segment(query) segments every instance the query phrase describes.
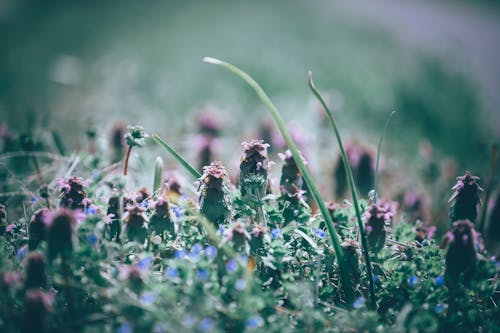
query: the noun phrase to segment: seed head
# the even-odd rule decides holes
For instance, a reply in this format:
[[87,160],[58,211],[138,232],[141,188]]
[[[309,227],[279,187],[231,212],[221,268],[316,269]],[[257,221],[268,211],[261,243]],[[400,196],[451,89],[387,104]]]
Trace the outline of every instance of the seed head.
[[149,136],[144,130],[145,129],[141,126],[133,126],[129,125],[127,128],[128,132],[125,136],[125,140],[128,146],[131,147],[138,146],[136,147],[141,147],[145,144],[146,140]]

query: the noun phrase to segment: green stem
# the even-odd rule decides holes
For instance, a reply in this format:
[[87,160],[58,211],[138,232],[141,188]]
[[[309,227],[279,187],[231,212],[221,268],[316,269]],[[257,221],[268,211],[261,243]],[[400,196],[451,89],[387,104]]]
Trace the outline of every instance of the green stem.
[[203,61],[209,63],[221,66],[227,69],[235,74],[247,83],[257,94],[269,111],[282,135],[287,145],[290,150],[295,161],[319,208],[325,220],[333,245],[339,266],[341,282],[346,296],[346,300],[349,306],[354,302],[354,294],[346,265],[342,248],[331,217],[325,204],[313,179],[311,174],[303,161],[299,151],[290,134],[287,129],[283,120],[277,109],[264,91],[256,81],[245,72],[231,64],[217,59],[204,57]]
[[153,192],[154,194],[160,191],[162,185],[163,167],[163,162],[162,158],[158,156],[156,160],[155,167],[154,177],[153,186]]
[[386,122],[379,141],[377,150],[376,167],[375,171],[374,188],[374,200],[375,204],[377,202],[378,194],[378,184],[379,166],[380,154],[383,141],[386,132],[391,120],[394,115],[396,111],[392,111],[388,118]]
[[156,134],[152,134],[151,138],[157,143],[161,146],[179,162],[187,171],[197,179],[201,177],[202,175],[192,166],[180,155],[165,141],[160,137]]
[[126,153],[124,164],[124,176],[126,176],[128,172],[128,168],[130,155],[131,154],[132,146],[129,146]]
[[349,161],[337,126],[333,114],[326,104],[326,103],[314,85],[311,72],[309,72],[309,86],[312,92],[322,105],[328,117],[335,134],[341,153],[341,155],[351,191],[351,193],[359,230],[362,242],[363,253],[365,258],[367,270],[367,276],[369,280],[370,300],[370,305],[373,310],[376,306],[376,302],[371,261],[369,255],[368,244],[363,224],[357,195],[353,177]]

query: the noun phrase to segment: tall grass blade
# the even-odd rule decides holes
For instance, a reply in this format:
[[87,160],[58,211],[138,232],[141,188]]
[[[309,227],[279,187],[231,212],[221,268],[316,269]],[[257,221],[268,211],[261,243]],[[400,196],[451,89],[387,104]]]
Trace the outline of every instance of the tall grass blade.
[[156,159],[153,186],[153,193],[154,193],[158,192],[161,188],[162,184],[163,170],[163,162],[162,158],[158,156]]
[[341,153],[341,155],[351,191],[352,198],[358,224],[358,226],[362,242],[363,254],[365,258],[367,273],[367,278],[369,279],[370,301],[370,306],[374,309],[376,305],[376,301],[375,294],[372,267],[368,248],[368,244],[362,220],[360,208],[353,177],[349,161],[338,129],[332,113],[326,104],[324,100],[314,85],[311,72],[309,72],[309,81],[308,79],[309,86],[312,92],[322,105],[328,117],[335,134]]
[[384,127],[378,144],[376,162],[375,174],[374,185],[374,200],[375,204],[377,202],[378,194],[378,186],[379,170],[379,166],[380,154],[383,141],[386,132],[391,120],[396,112],[395,110],[390,113],[387,119]]
[[156,134],[152,134],[151,138],[158,144],[161,146],[179,162],[191,175],[197,179],[201,177],[202,175],[192,166],[180,155],[165,141],[160,137]]
[[303,161],[299,151],[290,134],[287,129],[283,120],[277,109],[264,91],[256,81],[245,72],[233,65],[217,59],[205,57],[202,61],[221,66],[234,73],[248,84],[257,94],[269,111],[282,135],[287,145],[291,152],[294,159],[320,210],[324,218],[336,255],[340,271],[341,282],[346,298],[346,302],[351,306],[354,300],[354,293],[346,265],[342,248],[331,217],[325,204],[313,179],[311,174]]

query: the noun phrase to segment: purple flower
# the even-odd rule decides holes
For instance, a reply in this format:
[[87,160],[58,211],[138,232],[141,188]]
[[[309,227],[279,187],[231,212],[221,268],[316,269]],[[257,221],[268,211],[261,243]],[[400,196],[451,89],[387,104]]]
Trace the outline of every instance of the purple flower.
[[277,228],[272,230],[271,233],[273,239],[276,239],[282,235],[282,232],[280,228],[278,226]]
[[364,304],[366,300],[362,295],[361,297],[360,297],[354,302],[353,306],[355,309],[359,309]]
[[217,249],[214,247],[210,245],[205,248],[205,253],[208,259],[214,259],[216,257],[217,253]]
[[314,228],[314,235],[318,238],[322,239],[325,238],[325,231],[321,230],[323,229],[316,228],[315,230]]
[[254,315],[246,320],[246,327],[251,330],[259,328],[263,326],[264,322],[264,321],[260,316],[256,315]]
[[419,278],[417,276],[413,275],[408,279],[408,283],[410,287],[415,287],[419,282]]
[[148,256],[138,261],[136,265],[139,270],[148,270],[150,267],[152,263],[153,259],[151,256]]
[[236,262],[232,259],[230,259],[226,264],[226,270],[230,273],[231,273],[235,272],[238,266]]

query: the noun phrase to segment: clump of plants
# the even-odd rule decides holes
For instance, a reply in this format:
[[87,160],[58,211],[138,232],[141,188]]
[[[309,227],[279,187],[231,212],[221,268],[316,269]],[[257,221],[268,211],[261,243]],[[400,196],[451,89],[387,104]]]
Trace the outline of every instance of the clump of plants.
[[[325,109],[341,153],[332,157],[343,170],[345,191],[350,193],[349,200],[326,203],[313,176],[271,100],[249,75],[230,64],[209,58],[207,62],[220,65],[235,73],[250,85],[268,108],[288,148],[281,156],[281,162],[269,153],[269,145],[258,138],[244,142],[238,175],[231,175],[221,162],[200,158],[205,163],[201,173],[156,133],[150,137],[179,162],[179,171],[191,177],[191,184],[186,185],[164,175],[162,159],[157,159],[154,170],[126,170],[132,147],[143,146],[148,136],[141,127],[130,127],[127,134],[122,127],[113,129],[110,162],[99,156],[99,149],[92,149],[93,158],[75,171],[68,162],[71,172],[50,184],[42,199],[30,200],[21,216],[11,200],[0,206],[0,331],[5,332],[323,332],[494,332],[500,327],[499,260],[485,250],[475,224],[482,195],[479,179],[468,172],[458,178],[451,199],[449,230],[441,239],[435,238],[428,224],[421,221],[407,221],[394,202],[382,199],[376,180],[378,162],[370,152],[351,168],[352,157],[344,146],[335,119],[310,78],[309,87]],[[132,192],[126,173],[150,173],[154,179],[152,188],[144,187]],[[200,125],[203,136],[219,136],[219,126],[205,119]],[[269,180],[270,167],[274,161],[282,163],[278,185]],[[124,162],[125,172],[112,167],[125,149],[124,141],[128,146]],[[356,183],[363,187],[359,196]],[[122,133],[124,142],[117,135],[118,130]],[[494,207],[491,220],[498,211]]]

